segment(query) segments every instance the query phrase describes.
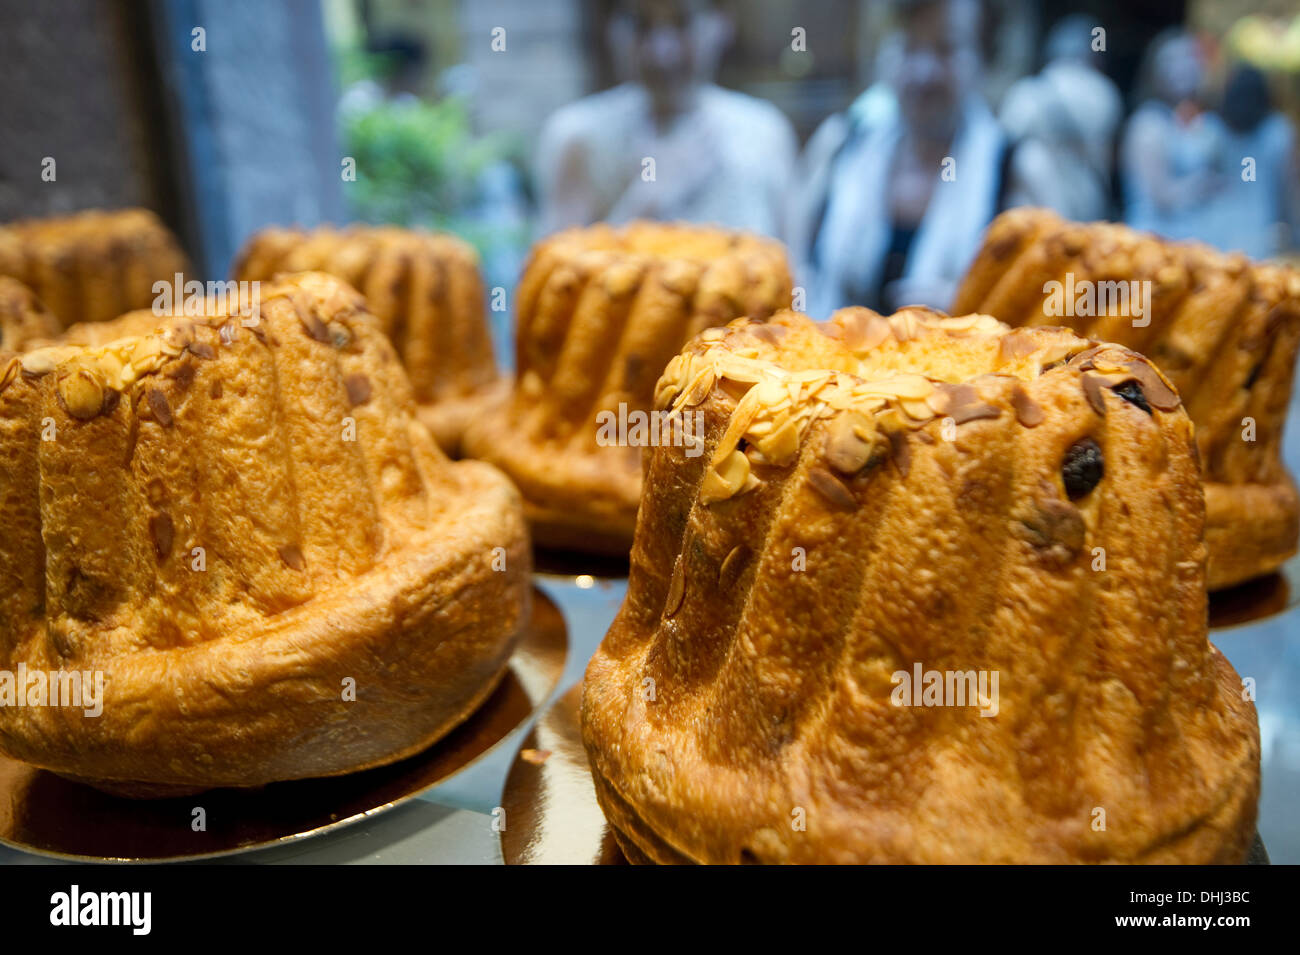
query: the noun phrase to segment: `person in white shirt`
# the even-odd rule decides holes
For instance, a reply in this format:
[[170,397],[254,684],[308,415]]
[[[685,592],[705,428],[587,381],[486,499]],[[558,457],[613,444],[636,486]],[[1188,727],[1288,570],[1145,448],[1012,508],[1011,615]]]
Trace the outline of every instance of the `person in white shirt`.
[[912,303],[946,308],[1000,201],[1007,140],[978,91],[981,60],[978,45],[980,10],[975,0],[894,0],[899,31],[882,42],[877,80],[844,115],[831,116],[815,133],[805,151],[788,234],[801,284],[808,289],[808,311],[820,318],[845,305],[864,305],[887,312]]
[[1193,35],[1175,28],[1156,37],[1148,49],[1143,73],[1148,95],[1128,121],[1121,146],[1120,167],[1125,204],[1124,217],[1128,225],[1169,238],[1214,240],[1216,214],[1211,201],[1226,186],[1221,161],[1226,132],[1223,122],[1203,104],[1207,58]]
[[537,170],[542,232],[600,221],[620,223],[640,218],[693,221],[776,235],[783,230],[782,216],[798,145],[792,127],[782,113],[770,103],[713,85],[710,77],[730,30],[728,21],[701,0],[636,0],[619,7],[610,29],[616,58],[625,58],[632,80],[564,106],[548,119],[539,140]]
[[1010,166],[1006,202],[1010,206],[1029,205],[1048,207],[1075,222],[1109,218],[1115,139],[1124,113],[1123,100],[1118,88],[1099,68],[1100,55],[1091,49],[1095,22],[1082,15],[1070,15],[1051,27],[1046,44],[1046,64],[1038,74],[1020,79],[1009,88],[999,110],[999,120],[1015,144]]
[[1207,239],[1226,251],[1241,251],[1258,260],[1267,258],[1292,250],[1297,245],[1296,226],[1300,218],[1300,155],[1296,147],[1296,132],[1289,118],[1273,108],[1266,76],[1254,67],[1239,65],[1228,76],[1220,109],[1224,125],[1222,162],[1224,189],[1213,199],[1214,225]]

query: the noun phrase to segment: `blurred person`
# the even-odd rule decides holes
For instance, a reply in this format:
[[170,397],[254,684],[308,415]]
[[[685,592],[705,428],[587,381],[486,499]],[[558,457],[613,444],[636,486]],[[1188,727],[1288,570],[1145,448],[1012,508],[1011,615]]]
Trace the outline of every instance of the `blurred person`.
[[823,317],[838,307],[857,304],[887,311],[909,303],[946,307],[1000,202],[1006,139],[978,91],[981,62],[977,44],[980,10],[976,0],[895,0],[896,33],[883,40],[877,60],[877,81],[842,115],[832,116],[813,135],[804,153],[788,236],[812,314]]
[[1227,251],[1236,250],[1258,259],[1272,257],[1293,247],[1300,202],[1300,159],[1297,152],[1295,130],[1287,117],[1273,108],[1266,76],[1249,65],[1239,65],[1230,73],[1226,83],[1220,112],[1224,125],[1224,143],[1221,164],[1224,186],[1213,202],[1214,226],[1210,233],[1214,244]]
[[1182,29],[1172,29],[1157,36],[1148,48],[1144,73],[1148,96],[1130,118],[1121,144],[1120,165],[1125,221],[1132,226],[1171,238],[1213,241],[1215,214],[1208,203],[1226,186],[1220,160],[1225,144],[1226,129],[1216,116],[1201,104],[1207,64],[1196,38]]
[[695,221],[777,235],[783,230],[782,213],[798,145],[791,124],[777,108],[764,101],[715,86],[710,80],[733,30],[729,20],[703,0],[626,0],[611,19],[610,41],[615,61],[627,65],[629,81],[562,107],[545,122],[538,148],[537,170],[542,232],[600,221],[619,223],[640,218]]
[[1046,64],[1038,74],[1020,79],[1009,88],[999,111],[999,121],[1016,145],[1009,165],[1006,204],[1050,207],[1068,219],[1083,221],[1106,218],[1109,211],[1115,138],[1123,115],[1123,100],[1116,85],[1100,71],[1091,43],[1094,23],[1082,15],[1070,15],[1051,27],[1046,43]]

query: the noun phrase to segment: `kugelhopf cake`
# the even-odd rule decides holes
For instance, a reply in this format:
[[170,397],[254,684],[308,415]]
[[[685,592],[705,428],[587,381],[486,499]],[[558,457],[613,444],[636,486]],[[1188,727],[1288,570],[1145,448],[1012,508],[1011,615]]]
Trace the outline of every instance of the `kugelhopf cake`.
[[394,761],[428,746],[466,718],[497,685],[528,612],[530,556],[519,494],[502,474],[483,462],[448,462],[418,422],[409,384],[391,346],[357,293],[335,277],[309,272],[264,285],[257,310],[233,314],[215,304],[193,320],[132,313],[117,322],[90,326],[101,345],[64,344],[0,358],[0,527],[0,672],[103,674],[102,715],[67,706],[0,705],[0,750],[14,758],[127,795],[156,795],[346,773]]
[[1206,499],[1210,589],[1226,587],[1272,571],[1295,553],[1300,539],[1300,496],[1282,461],[1281,446],[1300,337],[1300,270],[1256,263],[1194,244],[1174,243],[1112,223],[1070,223],[1043,209],[1016,209],[996,218],[958,293],[953,312],[986,312],[1012,325],[1064,325],[1091,337],[1120,343],[1147,354],[1178,389],[1195,427]]
[[612,442],[598,420],[603,413],[625,423],[651,409],[654,386],[665,364],[695,332],[744,316],[761,318],[790,305],[792,286],[784,251],[778,243],[751,235],[704,227],[641,222],[618,228],[602,225],[560,232],[535,245],[517,291],[516,379],[510,401],[470,427],[466,453],[491,461],[507,472],[521,489],[535,542],[548,547],[622,555],[630,549],[641,485],[640,445]]
[[42,305],[31,290],[17,280],[0,275],[0,351],[16,352],[38,342],[52,339],[60,333],[60,323]]
[[234,279],[263,282],[282,272],[319,270],[341,277],[365,295],[371,312],[378,317],[407,369],[419,408],[419,415],[446,453],[458,456],[467,422],[504,398],[508,385],[496,370],[477,253],[471,246],[452,235],[391,227],[353,226],[345,229],[321,228],[310,231],[280,228],[264,229],[249,240],[235,262]]
[[1259,782],[1259,734],[1254,710],[1229,662],[1207,641],[1203,506],[1190,423],[1176,392],[1148,360],[1122,347],[1083,340],[1062,329],[1009,329],[987,316],[950,317],[911,308],[889,318],[852,308],[819,325],[793,312],[704,332],[670,363],[657,387],[656,409],[703,417],[704,455],[665,445],[650,451],[625,603],[586,671],[581,723],[599,800],[629,859],[655,862],[908,863],[1241,862],[1253,837]]
[[174,236],[152,212],[139,208],[114,211],[91,210],[68,216],[25,220],[0,226],[0,275],[13,277],[31,288],[64,328],[75,323],[109,320],[131,310],[149,308],[155,299],[154,283],[161,281],[174,284],[175,274],[187,272],[188,263]]

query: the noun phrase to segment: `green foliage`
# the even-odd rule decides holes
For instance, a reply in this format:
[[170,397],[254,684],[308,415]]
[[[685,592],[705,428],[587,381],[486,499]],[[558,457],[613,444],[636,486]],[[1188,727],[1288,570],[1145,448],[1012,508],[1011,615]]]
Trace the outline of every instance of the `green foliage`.
[[452,229],[478,199],[478,180],[485,166],[507,154],[506,144],[498,137],[474,137],[463,101],[448,97],[435,104],[416,100],[391,101],[343,116],[341,133],[345,154],[356,158],[357,180],[346,187],[355,216],[368,221]]

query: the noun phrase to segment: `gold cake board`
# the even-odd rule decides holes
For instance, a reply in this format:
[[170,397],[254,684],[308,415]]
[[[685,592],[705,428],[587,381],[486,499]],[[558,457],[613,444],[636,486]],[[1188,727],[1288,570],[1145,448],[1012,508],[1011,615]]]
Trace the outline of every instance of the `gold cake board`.
[[[506,825],[500,834],[502,854],[506,865],[615,865],[628,864],[598,804],[587,755],[582,743],[579,714],[582,690],[580,685],[571,688],[540,716],[532,732],[524,740],[508,775],[502,799]],[[1270,864],[1258,833],[1245,864]]]
[[[204,859],[296,842],[375,816],[415,798],[479,760],[532,715],[557,687],[569,652],[569,638],[562,614],[551,599],[534,587],[532,618],[497,688],[466,722],[423,752],[391,765],[344,776],[277,783],[253,790],[220,789],[173,799],[139,800],[117,798],[28,765],[0,757],[0,843],[24,851],[67,860],[156,862]],[[193,831],[194,809],[203,808],[206,830]]]

